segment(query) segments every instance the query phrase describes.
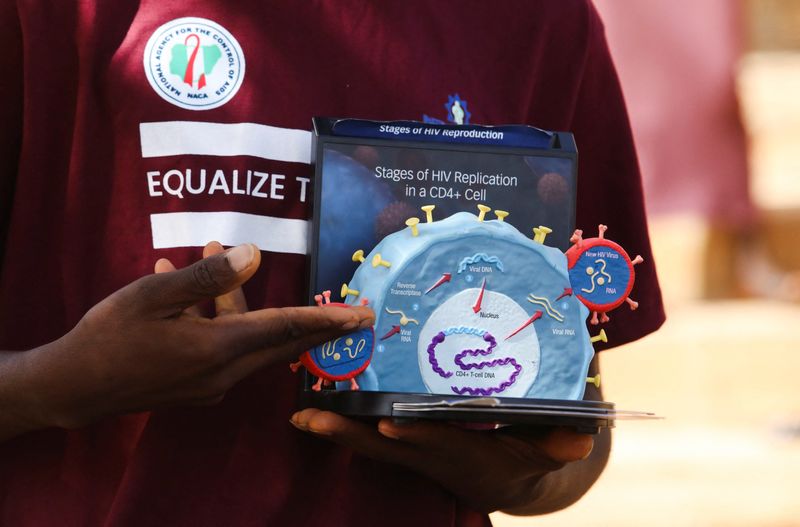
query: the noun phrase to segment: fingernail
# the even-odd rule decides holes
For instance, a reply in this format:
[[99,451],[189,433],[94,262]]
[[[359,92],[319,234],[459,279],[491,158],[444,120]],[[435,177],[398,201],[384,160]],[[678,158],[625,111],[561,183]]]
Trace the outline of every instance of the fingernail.
[[593,450],[594,444],[594,440],[592,440],[591,444],[581,459],[582,460],[589,458]]
[[373,320],[369,318],[360,321],[359,326],[358,324],[359,329],[365,329],[373,325]]
[[299,423],[296,422],[292,419],[290,419],[289,422],[292,426],[298,429],[303,430],[305,429],[301,427]]
[[386,437],[396,440],[400,438],[398,434],[392,429],[390,424],[382,420],[378,425],[378,429],[379,433],[380,433]]
[[301,431],[318,435],[327,436],[331,436],[332,432],[325,430],[312,429],[305,424],[300,422],[296,420],[294,415],[289,421],[291,425]]
[[253,260],[254,256],[254,247],[250,244],[243,244],[233,248],[226,253],[226,259],[233,270],[237,273],[247,268]]
[[341,325],[341,329],[347,331],[355,329],[359,327],[359,322],[357,321],[353,321],[351,320]]
[[295,413],[290,419],[289,421],[291,425],[298,429],[303,431],[307,431],[307,427],[303,424],[298,421],[297,418],[298,413]]

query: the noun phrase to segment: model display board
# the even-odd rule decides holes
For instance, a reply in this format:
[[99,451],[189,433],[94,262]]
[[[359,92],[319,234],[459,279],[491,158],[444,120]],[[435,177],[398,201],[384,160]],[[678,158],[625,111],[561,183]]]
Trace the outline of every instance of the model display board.
[[[613,424],[614,418],[642,418],[642,412],[617,412],[611,403],[582,400],[588,382],[599,386],[599,376],[587,377],[596,341],[608,342],[605,331],[586,327],[608,321],[607,312],[626,302],[634,310],[638,304],[628,298],[635,281],[634,267],[642,258],[631,259],[622,247],[605,238],[605,226],[599,226],[598,237],[584,239],[580,230],[573,231],[577,153],[571,134],[520,126],[468,127],[402,122],[316,119],[312,157],[315,161],[314,230],[312,234],[309,280],[317,305],[366,305],[376,312],[375,325],[310,349],[291,368],[296,371],[302,366],[309,372],[300,404],[357,416],[384,416],[536,424],[564,424],[592,431]],[[470,134],[483,139],[477,140],[463,139]]]

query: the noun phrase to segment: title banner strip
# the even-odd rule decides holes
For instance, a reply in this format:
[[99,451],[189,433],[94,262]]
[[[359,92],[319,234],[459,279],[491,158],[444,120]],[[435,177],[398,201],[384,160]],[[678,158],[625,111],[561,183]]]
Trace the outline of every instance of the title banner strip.
[[235,212],[177,212],[154,214],[150,215],[153,245],[155,249],[182,247],[201,247],[213,240],[219,241],[223,246],[233,246],[245,243],[255,243],[261,250],[279,253],[306,254],[309,222],[305,220],[289,219]]
[[311,135],[309,131],[277,127],[253,123],[220,123],[185,121],[140,123],[140,134],[142,157],[147,158],[182,155],[237,156],[243,155],[272,160],[309,164],[311,153]]
[[387,122],[356,119],[342,119],[335,122],[332,127],[333,135],[364,138],[407,140],[456,144],[467,144],[546,149],[552,148],[554,137],[554,133],[526,125],[487,126],[481,125],[453,125],[424,123],[412,121],[393,121]]

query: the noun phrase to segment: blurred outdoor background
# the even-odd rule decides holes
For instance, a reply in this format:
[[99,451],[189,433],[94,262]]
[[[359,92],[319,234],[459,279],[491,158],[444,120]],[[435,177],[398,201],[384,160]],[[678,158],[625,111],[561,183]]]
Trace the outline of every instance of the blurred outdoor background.
[[623,409],[650,410],[666,417],[662,422],[617,422],[610,464],[599,481],[584,499],[565,511],[543,517],[523,518],[494,514],[495,526],[666,526],[775,527],[800,526],[800,0],[596,0],[628,103],[643,176],[656,260],[669,318],[659,333],[600,356],[604,395]]

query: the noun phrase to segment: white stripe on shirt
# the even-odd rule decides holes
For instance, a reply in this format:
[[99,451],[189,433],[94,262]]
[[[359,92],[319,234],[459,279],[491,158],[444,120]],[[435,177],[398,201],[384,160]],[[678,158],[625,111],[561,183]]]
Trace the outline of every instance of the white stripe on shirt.
[[311,131],[283,128],[253,123],[218,123],[187,121],[166,121],[160,122],[140,123],[141,152],[144,158],[183,155],[235,156],[244,155],[257,157],[270,160],[309,164],[311,156]]
[[289,219],[235,212],[175,212],[150,215],[153,243],[153,247],[157,249],[177,247],[201,247],[210,241],[215,240],[226,246],[233,246],[243,243],[255,243],[261,250],[281,253],[306,254],[309,222],[305,220]]

